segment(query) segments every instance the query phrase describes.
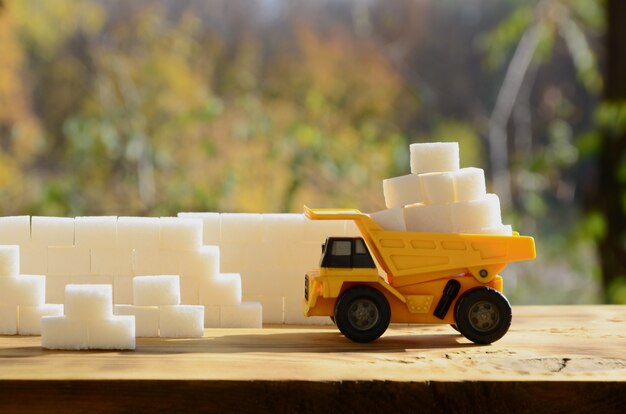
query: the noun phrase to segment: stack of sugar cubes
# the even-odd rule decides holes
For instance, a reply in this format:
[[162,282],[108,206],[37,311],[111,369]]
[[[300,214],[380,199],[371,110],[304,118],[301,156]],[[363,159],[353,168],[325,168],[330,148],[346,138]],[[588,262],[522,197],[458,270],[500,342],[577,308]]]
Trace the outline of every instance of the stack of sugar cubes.
[[74,285],[70,284],[65,287],[65,316],[47,316],[42,318],[41,325],[42,347],[50,349],[68,349],[72,350],[91,349],[106,349],[131,350],[135,349],[135,318],[131,316],[119,316],[113,315],[113,294],[111,285]]
[[0,246],[0,335],[40,335],[41,329],[40,319],[44,316],[63,315],[63,305],[57,304],[45,304],[45,276],[19,275],[20,252],[18,246]]
[[200,305],[180,305],[180,284],[179,277],[175,275],[160,275],[158,276],[138,276],[133,279],[133,305],[115,305],[115,314],[120,315],[132,315],[135,319],[137,337],[202,337],[204,333],[204,307]]
[[458,143],[452,142],[410,144],[410,156],[411,174],[383,180],[383,190],[387,209],[370,215],[381,227],[387,230],[421,232],[460,233],[506,235],[512,235],[512,226],[502,224],[500,202],[496,194],[487,194],[484,171],[479,168],[460,168]]

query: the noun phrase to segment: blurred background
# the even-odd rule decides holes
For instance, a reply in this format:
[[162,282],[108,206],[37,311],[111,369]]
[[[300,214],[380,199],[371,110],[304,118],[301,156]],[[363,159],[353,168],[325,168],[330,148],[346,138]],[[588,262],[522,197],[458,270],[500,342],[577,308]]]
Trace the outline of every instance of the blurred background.
[[0,215],[173,215],[181,211],[260,212],[301,212],[303,204],[318,207],[355,207],[367,212],[383,209],[382,179],[409,173],[410,142],[459,141],[462,167],[474,166],[486,169],[489,190],[501,196],[505,223],[537,239],[538,259],[505,269],[507,295],[514,304],[559,303],[626,303],[626,2],[617,0],[119,0],[0,0]]

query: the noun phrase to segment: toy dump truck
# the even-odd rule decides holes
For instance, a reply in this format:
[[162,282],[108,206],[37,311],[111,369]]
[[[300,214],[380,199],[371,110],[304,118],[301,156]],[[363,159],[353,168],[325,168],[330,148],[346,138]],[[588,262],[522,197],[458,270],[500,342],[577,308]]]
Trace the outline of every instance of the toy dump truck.
[[350,209],[310,209],[305,206],[305,215],[312,220],[353,220],[363,237],[328,237],[322,248],[320,268],[309,272],[305,277],[304,303],[303,308],[305,316],[330,316],[344,336],[356,342],[370,342],[380,337],[392,323],[449,324],[472,342],[480,344],[488,344],[498,340],[508,331],[512,316],[510,304],[502,293],[502,278],[498,274],[509,262],[533,259],[535,255],[534,239],[514,233],[510,236],[471,234],[410,232],[384,230],[366,214]]

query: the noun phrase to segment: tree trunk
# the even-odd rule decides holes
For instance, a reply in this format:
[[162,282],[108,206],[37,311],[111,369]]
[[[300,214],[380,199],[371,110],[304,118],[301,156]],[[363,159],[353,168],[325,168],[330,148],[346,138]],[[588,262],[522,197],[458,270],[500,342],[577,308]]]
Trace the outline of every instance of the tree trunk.
[[[605,218],[607,231],[605,236],[598,244],[599,254],[606,300],[610,302],[619,299],[610,293],[616,283],[626,282],[626,208],[624,201],[626,194],[626,183],[624,179],[619,177],[620,170],[626,161],[626,135],[625,124],[618,128],[604,128],[602,145],[598,159],[599,165],[598,182],[596,186],[596,195],[593,203]],[[626,105],[626,23],[626,0],[608,0],[607,7],[608,28],[606,38],[606,54],[607,58],[605,90],[604,94],[605,104]]]

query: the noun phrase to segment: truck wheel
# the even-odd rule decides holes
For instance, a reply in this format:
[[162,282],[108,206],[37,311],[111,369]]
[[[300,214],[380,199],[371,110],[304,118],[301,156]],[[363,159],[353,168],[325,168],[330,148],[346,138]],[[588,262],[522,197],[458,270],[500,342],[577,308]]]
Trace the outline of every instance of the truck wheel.
[[456,304],[455,313],[455,318],[456,326],[461,334],[471,341],[478,344],[489,344],[496,341],[505,335],[508,330],[511,323],[512,315],[511,307],[507,299],[499,292],[491,288],[478,288],[469,291],[462,295]]
[[386,330],[390,322],[391,314],[389,303],[383,294],[374,288],[366,286],[356,286],[346,291],[338,300],[335,309],[335,322],[342,334],[351,340],[357,342],[370,342],[380,337]]

